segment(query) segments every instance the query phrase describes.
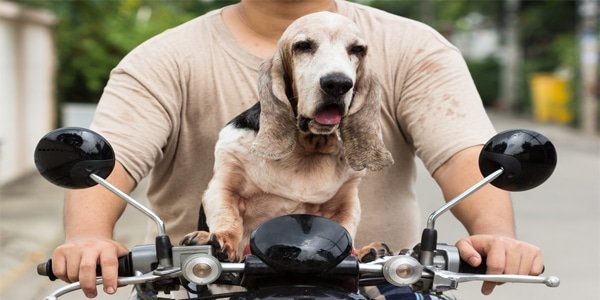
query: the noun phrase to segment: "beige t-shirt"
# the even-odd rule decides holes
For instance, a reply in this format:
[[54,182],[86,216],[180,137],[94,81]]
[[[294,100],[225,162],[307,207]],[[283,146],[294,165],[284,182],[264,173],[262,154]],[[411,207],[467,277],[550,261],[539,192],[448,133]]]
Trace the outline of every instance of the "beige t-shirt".
[[[118,159],[137,182],[151,173],[150,186],[148,194],[151,208],[165,221],[173,242],[178,243],[184,234],[196,230],[201,197],[212,174],[214,146],[220,129],[231,119],[257,102],[257,71],[262,60],[240,47],[222,19],[221,10],[216,10],[165,32],[147,41],[128,54],[113,71],[100,102],[92,127],[106,137],[114,147]],[[415,155],[422,159],[429,171],[433,172],[456,152],[471,146],[484,143],[494,132],[461,54],[439,34],[426,25],[365,6],[337,0],[338,12],[355,21],[364,32],[369,46],[368,60],[383,86],[382,123],[384,140],[396,162],[391,168],[368,174],[359,188],[363,214],[357,238],[357,246],[372,241],[395,241],[391,246],[396,249],[413,246],[418,237],[422,222],[415,197]],[[366,225],[376,234],[364,235]]]

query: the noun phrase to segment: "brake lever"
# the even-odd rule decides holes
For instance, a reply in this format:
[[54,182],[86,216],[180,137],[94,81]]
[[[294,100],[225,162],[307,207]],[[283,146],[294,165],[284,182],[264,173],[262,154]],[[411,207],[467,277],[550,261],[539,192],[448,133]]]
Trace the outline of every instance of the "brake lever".
[[517,275],[507,275],[503,274],[495,275],[488,275],[472,274],[458,273],[426,267],[426,270],[433,274],[432,290],[441,292],[454,289],[457,289],[459,283],[463,282],[478,281],[484,281],[502,283],[535,283],[537,284],[542,283],[549,287],[558,287],[560,284],[560,278],[553,276],[545,277],[539,276]]
[[[152,282],[153,281],[164,278],[164,275],[158,275],[151,272],[143,275],[128,277],[119,277],[116,284],[120,287],[128,285],[144,283]],[[45,300],[56,300],[57,298],[62,296],[73,291],[80,290],[81,286],[80,282],[75,282],[68,285],[62,287],[56,290],[50,295],[45,298]],[[100,285],[104,282],[101,277],[96,278],[96,285]]]

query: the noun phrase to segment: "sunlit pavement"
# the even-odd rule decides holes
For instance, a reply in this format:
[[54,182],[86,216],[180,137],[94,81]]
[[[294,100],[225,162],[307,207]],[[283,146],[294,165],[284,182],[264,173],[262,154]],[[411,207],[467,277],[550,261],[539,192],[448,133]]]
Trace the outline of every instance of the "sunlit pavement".
[[[584,135],[572,129],[552,124],[541,124],[496,114],[492,114],[492,119],[498,130],[513,128],[526,128],[541,132],[552,140],[558,151],[558,164],[553,176],[539,188],[513,195],[519,238],[541,247],[544,253],[547,274],[561,277],[561,286],[557,288],[548,288],[542,285],[509,284],[498,287],[494,293],[484,299],[597,299],[600,289],[600,201],[600,139],[596,136]],[[61,282],[50,282],[36,274],[36,265],[49,257],[53,248],[62,241],[62,190],[46,182],[39,175],[34,174],[1,188],[0,196],[0,299],[42,299],[52,291],[61,286]],[[146,219],[133,208],[128,208],[117,225],[116,238],[129,247],[142,242],[146,226]],[[439,189],[421,166],[418,184],[418,192],[424,216],[442,203]],[[437,222],[440,240],[450,243],[465,235],[465,231],[451,215],[444,215]],[[479,283],[463,283],[455,294],[460,299],[485,298],[479,294]],[[115,296],[105,296],[101,291],[96,299],[126,299],[129,288],[124,288]],[[84,299],[80,291],[60,299]],[[134,195],[143,202],[143,185]]]

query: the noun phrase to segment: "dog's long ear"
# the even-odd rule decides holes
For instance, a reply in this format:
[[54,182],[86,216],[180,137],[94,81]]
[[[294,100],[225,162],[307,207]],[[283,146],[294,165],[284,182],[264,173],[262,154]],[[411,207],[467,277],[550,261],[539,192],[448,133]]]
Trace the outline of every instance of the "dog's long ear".
[[340,126],[342,139],[344,144],[345,157],[351,168],[355,170],[361,170],[366,168],[372,171],[377,171],[394,163],[391,153],[386,149],[382,139],[380,120],[381,90],[379,83],[374,76],[365,66],[361,64],[358,69],[353,101],[348,116],[344,118]]
[[280,159],[292,152],[295,146],[297,128],[295,122],[293,109],[288,99],[291,95],[289,85],[291,81],[289,74],[284,66],[284,58],[280,51],[270,60],[266,60],[261,66],[259,73],[259,83],[258,85],[261,109],[259,126],[259,130],[250,151],[261,157],[269,159]]

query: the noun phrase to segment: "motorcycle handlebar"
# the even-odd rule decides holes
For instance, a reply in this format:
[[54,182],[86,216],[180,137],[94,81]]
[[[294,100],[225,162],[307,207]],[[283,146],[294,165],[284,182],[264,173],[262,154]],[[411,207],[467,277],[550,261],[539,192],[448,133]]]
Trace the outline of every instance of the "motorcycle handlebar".
[[[129,254],[118,258],[118,277],[126,277],[135,276],[132,262],[131,253]],[[52,259],[49,259],[45,262],[41,263],[37,265],[37,271],[38,275],[42,276],[46,276],[52,281],[58,279],[53,272],[52,265]],[[101,267],[98,265],[96,269],[96,276],[101,276],[102,272]]]
[[[422,286],[423,291],[433,291],[437,292],[457,288],[458,283],[472,281],[514,282],[531,283],[543,283],[550,287],[557,287],[561,281],[553,276],[548,277],[513,275],[484,275],[487,269],[486,258],[482,257],[482,263],[477,267],[473,267],[455,255],[444,256],[446,263],[433,268],[427,267],[425,271],[418,261],[410,255],[400,254],[400,256],[383,258],[383,262],[363,263],[358,263],[355,257],[349,257],[325,275],[331,281],[349,290],[358,286],[370,286],[389,283],[402,286],[430,282],[428,286]],[[153,289],[167,291],[182,284],[176,279],[184,277],[191,282],[203,285],[214,281],[195,281],[193,276],[190,280],[189,263],[192,263],[193,275],[197,271],[206,271],[207,260],[197,261],[203,255],[210,255],[195,247],[200,246],[190,246],[178,248],[179,258],[189,257],[193,260],[177,261],[183,264],[181,268],[177,267],[156,272],[157,260],[153,245],[141,245],[133,248],[129,254],[118,258],[118,273],[120,285],[151,283]],[[261,278],[279,276],[277,272],[269,267],[257,257],[250,255],[244,263],[223,263],[215,262],[224,273],[243,273],[246,277],[244,287],[260,286]],[[39,275],[46,276],[53,281],[57,279],[52,270],[52,259],[37,265],[37,271]],[[398,278],[387,276],[392,273],[397,274],[400,269],[405,271],[411,260],[415,262],[413,270],[419,270],[415,278]],[[55,299],[59,296],[74,290],[80,289],[79,283],[74,283],[58,290],[46,299]],[[224,284],[238,285],[242,283],[225,280]],[[96,272],[97,276],[101,276],[101,269],[98,265]],[[317,277],[313,277],[312,281],[323,282]],[[153,282],[161,278],[170,280],[158,282]],[[97,284],[101,284],[103,279],[97,278]],[[401,260],[400,266],[393,264]],[[404,257],[412,257],[407,261]],[[195,266],[202,266],[198,270]]]
[[460,261],[459,268],[459,273],[480,274],[486,274],[487,272],[487,268],[486,257],[482,257],[482,260],[479,266],[475,267],[472,266],[467,262],[461,259]]
[[[461,259],[458,273],[473,274],[486,274],[487,272],[487,268],[486,257],[482,257],[482,261],[480,265],[476,267],[471,266],[469,263]],[[541,273],[544,273],[545,269],[544,265]]]
[[[130,251],[129,255],[122,256],[118,258],[118,276],[123,277],[134,276],[133,259]],[[461,259],[459,266],[459,273],[485,274],[487,270],[486,260],[484,256],[481,263],[477,268],[472,266],[465,261]],[[38,275],[48,277],[52,281],[56,280],[57,278],[53,272],[52,267],[52,259],[49,259],[45,262],[41,263],[37,265],[37,271]],[[97,265],[96,274],[97,276],[101,276],[101,267]]]
[[[122,256],[118,258],[118,277],[125,277],[134,276],[135,271],[133,267],[134,263],[131,252],[128,255]],[[470,265],[465,261],[461,259],[459,266],[459,273],[482,274],[486,274],[487,268],[485,257],[483,257],[482,262],[478,267],[474,267]],[[52,281],[58,279],[53,272],[52,265],[52,259],[48,259],[46,262],[41,263],[37,265],[37,271],[38,275],[48,277]],[[101,276],[101,267],[97,265],[96,272],[96,276]]]

